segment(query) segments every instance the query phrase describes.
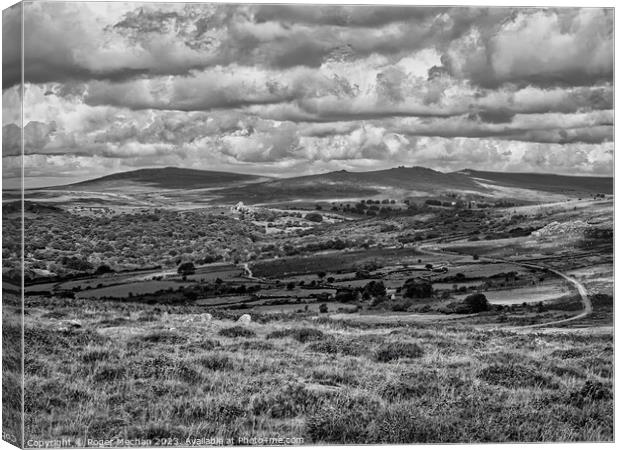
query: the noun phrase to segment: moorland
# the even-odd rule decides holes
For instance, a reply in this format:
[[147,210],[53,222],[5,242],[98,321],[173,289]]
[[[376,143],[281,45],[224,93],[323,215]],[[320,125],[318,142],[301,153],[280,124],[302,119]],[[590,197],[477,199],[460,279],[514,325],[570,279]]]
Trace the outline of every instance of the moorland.
[[[511,441],[613,441],[613,180],[609,178],[511,174],[465,170],[448,174],[413,166],[373,172],[338,172],[286,179],[192,171],[183,185],[183,169],[148,169],[65,186],[25,191],[24,208],[25,433],[29,437],[168,439],[185,446],[200,438],[297,437],[308,443],[470,442]],[[6,192],[3,207],[3,280],[7,288],[19,281],[21,207],[14,192]]]

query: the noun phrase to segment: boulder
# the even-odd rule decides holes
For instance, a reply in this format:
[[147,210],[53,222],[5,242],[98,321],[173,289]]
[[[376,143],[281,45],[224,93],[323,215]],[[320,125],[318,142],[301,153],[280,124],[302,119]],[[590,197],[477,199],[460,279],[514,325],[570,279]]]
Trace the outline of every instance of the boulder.
[[251,316],[248,314],[243,314],[242,317],[241,315],[237,321],[237,323],[238,323],[246,325],[250,323],[251,321]]

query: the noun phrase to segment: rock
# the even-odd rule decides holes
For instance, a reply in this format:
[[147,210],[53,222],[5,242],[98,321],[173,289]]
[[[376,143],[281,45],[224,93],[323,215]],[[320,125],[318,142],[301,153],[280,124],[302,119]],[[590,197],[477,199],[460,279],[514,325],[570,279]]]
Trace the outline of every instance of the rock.
[[80,328],[82,327],[81,323],[77,320],[69,320],[64,323],[68,328],[75,329]]
[[238,323],[246,325],[250,323],[251,321],[251,316],[248,314],[243,314],[242,317],[241,315],[237,321],[237,323]]

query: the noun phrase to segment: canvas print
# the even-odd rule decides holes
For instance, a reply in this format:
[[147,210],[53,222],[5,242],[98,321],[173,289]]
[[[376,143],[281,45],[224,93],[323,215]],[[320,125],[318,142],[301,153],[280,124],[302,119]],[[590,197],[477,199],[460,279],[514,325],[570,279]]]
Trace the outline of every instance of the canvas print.
[[21,447],[118,447],[515,442],[613,442],[613,424],[613,33],[613,9],[597,8],[422,7],[418,6],[39,1],[22,3],[3,11],[2,169],[3,177],[3,440]]

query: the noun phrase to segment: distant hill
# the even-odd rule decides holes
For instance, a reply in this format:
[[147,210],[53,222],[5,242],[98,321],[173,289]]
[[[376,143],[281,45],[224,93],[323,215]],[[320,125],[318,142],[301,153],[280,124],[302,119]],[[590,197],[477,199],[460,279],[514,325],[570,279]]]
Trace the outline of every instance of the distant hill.
[[118,173],[65,186],[49,188],[54,189],[70,188],[96,190],[117,189],[129,185],[139,185],[164,189],[186,189],[215,188],[238,183],[253,183],[267,180],[271,178],[252,175],[227,172],[200,170],[171,167],[164,168],[152,168]]
[[421,167],[400,167],[390,169],[365,172],[351,172],[343,170],[320,174],[273,180],[239,188],[222,190],[217,193],[231,200],[241,200],[247,202],[265,202],[277,200],[306,199],[312,198],[319,199],[372,196],[382,194],[388,195],[397,191],[404,192],[416,191],[426,193],[433,193],[457,190],[461,191],[469,190],[483,193],[486,189],[465,175],[456,173],[444,173]]
[[576,197],[596,193],[613,194],[613,177],[588,177],[527,173],[505,173],[466,169],[456,172],[446,173],[422,167],[402,167],[362,172],[354,172],[343,170],[313,175],[277,179],[246,174],[178,168],[173,167],[144,169],[114,174],[74,184],[45,188],[49,190],[91,191],[129,194],[143,190],[164,189],[177,190],[210,189],[209,196],[225,203],[241,201],[250,204],[302,200],[357,199],[376,196],[391,198],[421,197],[439,195],[447,192],[474,193],[496,197],[500,195],[513,195],[517,197],[524,193],[515,192],[507,194],[501,188],[529,189],[529,196],[563,194]]
[[465,169],[453,174],[459,174],[491,184],[509,187],[513,187],[565,194],[596,193],[613,194],[613,177],[576,176],[571,176],[535,173],[522,173],[500,172],[480,171],[469,169]]

